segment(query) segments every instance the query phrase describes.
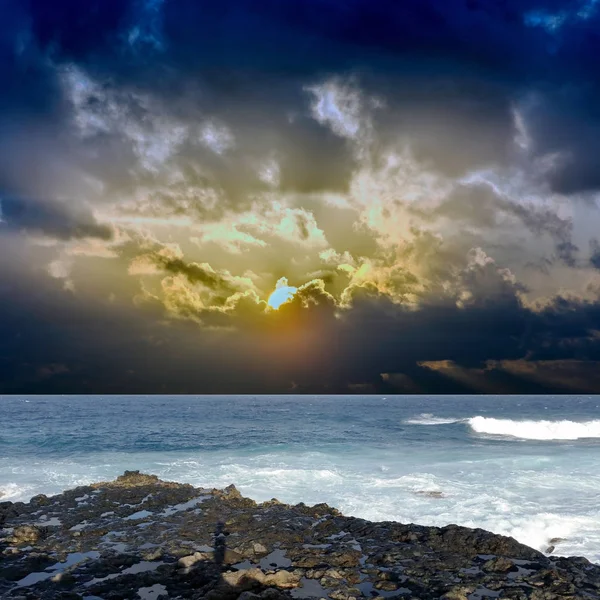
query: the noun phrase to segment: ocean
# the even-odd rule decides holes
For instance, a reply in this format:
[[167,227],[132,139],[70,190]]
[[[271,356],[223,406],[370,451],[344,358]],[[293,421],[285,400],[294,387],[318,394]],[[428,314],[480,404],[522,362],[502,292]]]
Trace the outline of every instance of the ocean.
[[0,396],[0,500],[24,501],[39,493],[50,495],[80,485],[114,478],[125,470],[141,470],[167,479],[207,487],[222,487],[234,483],[243,494],[259,501],[275,498],[288,503],[328,503],[346,514],[373,520],[391,520],[441,526],[452,523],[508,535],[543,552],[555,537],[555,554],[583,556],[600,564],[600,396],[409,396],[173,396]]

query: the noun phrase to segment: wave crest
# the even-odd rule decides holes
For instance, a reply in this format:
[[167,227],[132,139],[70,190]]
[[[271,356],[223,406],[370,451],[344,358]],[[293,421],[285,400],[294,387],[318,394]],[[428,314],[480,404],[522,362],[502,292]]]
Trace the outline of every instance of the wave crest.
[[462,421],[465,419],[447,418],[443,418],[435,417],[429,413],[423,413],[415,418],[409,419],[404,421],[405,424],[418,425],[439,425],[457,423]]
[[467,421],[474,432],[535,440],[574,440],[588,438],[600,438],[600,419],[586,422],[576,422],[567,420],[555,421],[542,420],[538,421],[529,420],[519,421],[476,416]]

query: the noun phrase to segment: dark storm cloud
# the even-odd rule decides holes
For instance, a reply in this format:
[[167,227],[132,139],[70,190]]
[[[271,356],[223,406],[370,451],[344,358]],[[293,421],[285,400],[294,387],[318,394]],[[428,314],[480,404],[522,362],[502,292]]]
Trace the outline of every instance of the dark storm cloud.
[[[195,392],[266,393],[303,392],[445,392],[525,392],[596,391],[597,379],[588,377],[600,359],[600,339],[596,329],[600,320],[600,301],[557,299],[538,312],[528,308],[519,300],[519,288],[481,256],[464,271],[461,287],[471,295],[459,307],[453,297],[424,304],[418,309],[395,305],[388,296],[369,286],[354,289],[350,308],[336,316],[335,301],[318,281],[302,287],[292,302],[269,316],[248,297],[241,297],[232,313],[215,312],[206,329],[183,321],[164,321],[164,309],[156,303],[132,311],[132,307],[108,311],[106,301],[65,295],[58,282],[47,280],[41,285],[28,279],[0,289],[3,318],[0,323],[0,379],[2,392],[110,393]],[[10,263],[9,269],[21,269]]]
[[127,392],[136,393],[167,392],[285,393],[296,383],[296,392],[323,392],[376,391],[475,392],[509,391],[522,392],[598,391],[598,379],[588,377],[600,359],[600,340],[595,329],[600,321],[600,301],[557,300],[538,313],[527,308],[505,290],[497,303],[475,303],[461,308],[450,302],[413,309],[395,307],[389,298],[371,289],[356,290],[352,309],[336,318],[333,300],[317,283],[306,286],[296,298],[269,321],[261,311],[240,305],[244,318],[232,321],[221,313],[214,326],[236,322],[236,331],[205,329],[180,321],[148,320],[145,310],[106,311],[107,304],[99,299],[83,302],[73,295],[66,296],[56,281],[47,280],[43,287],[26,282],[0,289],[3,318],[0,323],[0,392]]
[[[113,232],[111,227],[97,222],[90,210],[80,205],[72,206],[64,202],[0,196],[0,215],[4,226],[9,229],[39,234],[63,240],[91,237],[107,240],[112,238]],[[3,228],[0,224],[0,233]]]
[[552,209],[530,202],[524,202],[521,198],[514,199],[498,194],[490,185],[460,185],[435,208],[425,209],[415,206],[410,208],[411,212],[426,220],[445,218],[484,229],[492,229],[499,231],[504,227],[512,227],[513,219],[515,219],[536,236],[548,235],[554,241],[556,257],[568,266],[575,266],[579,249],[572,241],[573,224],[571,219],[559,217]]
[[230,292],[234,290],[227,281],[220,275],[202,265],[195,263],[188,263],[179,258],[157,256],[153,259],[159,267],[172,274],[182,274],[191,284],[201,284],[212,290]]
[[590,257],[590,262],[593,267],[600,270],[600,244],[597,239],[592,239],[590,243],[591,256]]
[[[126,84],[172,101],[196,84],[203,108],[228,122],[240,108],[258,125],[245,144],[244,152],[270,129],[282,132],[273,149],[283,154],[282,187],[296,190],[343,189],[354,163],[344,143],[315,123],[283,126],[289,115],[280,109],[306,113],[306,99],[289,91],[334,73],[359,72],[366,89],[387,99],[389,106],[378,114],[381,143],[406,136],[411,141],[416,155],[434,163],[439,170],[455,175],[480,165],[505,162],[512,139],[512,110],[531,91],[540,92],[538,104],[525,103],[523,109],[533,140],[530,152],[537,156],[560,151],[561,159],[548,176],[557,190],[570,192],[597,188],[595,161],[600,120],[595,59],[599,49],[595,34],[600,16],[592,3],[551,0],[502,1],[490,0],[412,0],[405,2],[357,0],[292,0],[288,2],[239,0],[224,4],[186,0],[151,0],[91,2],[32,0],[27,11],[17,2],[7,2],[2,48],[7,58],[4,76],[16,105],[19,93],[47,104],[60,98],[47,56],[56,64],[75,63],[100,79],[108,77],[117,86]],[[146,53],[135,49],[140,43],[147,44]],[[233,172],[243,172],[237,160]]]
[[[558,89],[546,89],[535,97],[527,102],[523,112],[532,139],[533,151],[538,156],[556,153],[555,165],[548,174],[551,185],[558,192],[568,194],[598,190],[600,186],[600,176],[598,170],[596,157],[600,151],[600,110],[598,103],[600,96],[600,82],[597,75],[597,70],[590,64],[590,70],[580,81],[566,77]],[[592,31],[585,31],[582,38],[589,43],[589,38],[594,35]],[[589,48],[597,55],[600,47],[595,49]],[[595,20],[595,29],[599,26],[600,22]]]
[[[516,164],[552,190],[569,194],[600,190],[600,85],[598,71],[600,11],[591,2],[548,0],[235,0],[226,3],[191,0],[0,0],[0,188],[15,192],[1,198],[3,229],[66,240],[89,237],[109,239],[112,233],[83,202],[57,201],[63,196],[116,204],[121,212],[153,217],[184,215],[203,224],[229,211],[248,209],[259,194],[272,189],[303,194],[345,190],[360,163],[356,140],[313,118],[309,86],[354,75],[372,131],[365,162],[378,166],[389,149],[408,145],[414,158],[433,174],[456,178],[481,168]],[[402,288],[393,299],[372,283],[351,287],[343,311],[318,282],[303,287],[290,304],[269,316],[249,293],[215,307],[181,308],[178,316],[198,317],[203,325],[173,318],[159,299],[133,308],[130,294],[116,306],[99,293],[86,295],[74,266],[74,293],[64,291],[64,281],[40,276],[50,259],[0,234],[0,392],[255,392],[379,390],[424,391],[545,391],[595,388],[599,379],[589,376],[600,357],[600,301],[555,298],[539,311],[527,307],[521,296],[526,289],[480,251],[466,268],[458,261],[430,265],[436,294],[422,294],[417,305],[397,303],[421,283],[420,277],[400,268],[394,284]],[[534,235],[551,237],[558,260],[573,267],[578,253],[572,223],[549,210],[473,188],[460,190],[432,210],[414,209],[429,224],[443,217],[497,232],[503,219],[516,220]],[[374,228],[355,229],[358,208],[334,208],[314,199],[313,211],[335,250],[372,258],[380,242]],[[191,285],[231,293],[237,290],[227,275],[181,257],[156,254],[150,263],[165,275],[180,275]],[[231,133],[231,143],[202,139],[204,120]],[[288,277],[299,251],[279,251],[275,270]],[[263,181],[258,172],[271,157],[278,163],[277,182]],[[132,261],[149,249],[136,239],[120,255]],[[310,237],[307,216],[296,216],[300,239]],[[590,265],[600,268],[598,244],[591,243]],[[139,207],[118,202],[141,189]],[[180,180],[163,182],[165,174],[180,174]],[[298,207],[308,207],[313,200],[300,197]]]

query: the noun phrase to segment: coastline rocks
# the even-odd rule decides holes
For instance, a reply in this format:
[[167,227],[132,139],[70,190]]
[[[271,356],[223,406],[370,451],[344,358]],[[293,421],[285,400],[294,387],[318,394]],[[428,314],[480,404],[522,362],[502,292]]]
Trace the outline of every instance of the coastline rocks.
[[240,570],[236,572],[228,572],[223,575],[225,582],[234,587],[242,585],[248,581],[254,581],[272,587],[276,587],[282,589],[286,589],[298,587],[301,579],[299,575],[282,570],[274,573],[265,574],[261,569],[255,568],[250,569]]
[[140,471],[125,471],[123,475],[117,477],[113,485],[115,486],[128,487],[134,487],[142,485],[151,485],[160,482],[159,478],[155,475],[140,474]]
[[178,563],[181,567],[188,568],[200,561],[207,561],[212,560],[212,552],[211,554],[203,552],[197,552],[192,555],[187,556],[179,559]]
[[43,494],[39,494],[31,498],[29,502],[30,504],[35,506],[42,507],[47,505],[51,502],[50,501],[47,496]]
[[42,533],[40,529],[36,526],[25,525],[14,528],[11,539],[9,537],[9,541],[14,544],[35,543],[42,537]]
[[323,598],[327,600],[405,599],[485,600],[489,598],[508,598],[514,600],[551,600],[600,599],[600,567],[581,557],[549,557],[510,538],[481,530],[450,525],[440,528],[390,522],[375,523],[345,516],[327,504],[290,506],[274,500],[260,504],[243,497],[235,485],[216,491],[161,480],[154,476],[129,470],[114,481],[84,486],[53,497],[39,496],[25,504],[0,503],[0,516],[6,520],[0,533],[0,597],[4,600],[135,600],[186,600],[273,600]]
[[512,571],[518,571],[518,567],[516,566],[514,562],[504,557],[499,557],[488,561],[483,564],[482,569],[487,572],[498,573],[506,573]]

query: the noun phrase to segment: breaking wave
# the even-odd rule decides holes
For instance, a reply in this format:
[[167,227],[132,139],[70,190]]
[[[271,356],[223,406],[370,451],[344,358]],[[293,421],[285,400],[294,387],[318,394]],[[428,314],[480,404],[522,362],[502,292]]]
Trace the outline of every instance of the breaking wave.
[[600,419],[586,422],[576,422],[567,420],[555,421],[542,420],[538,421],[528,420],[520,421],[516,420],[489,418],[481,416],[477,416],[467,420],[473,431],[480,433],[513,437],[532,440],[573,440],[589,438],[600,438]]
[[409,419],[403,422],[406,424],[417,425],[439,425],[457,423],[463,421],[463,419],[449,418],[440,418],[436,417],[429,413],[423,413],[415,418]]

